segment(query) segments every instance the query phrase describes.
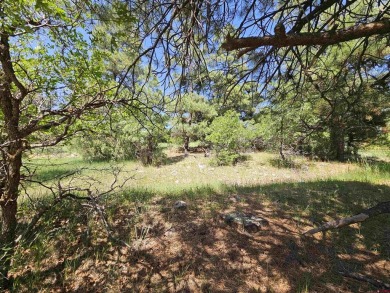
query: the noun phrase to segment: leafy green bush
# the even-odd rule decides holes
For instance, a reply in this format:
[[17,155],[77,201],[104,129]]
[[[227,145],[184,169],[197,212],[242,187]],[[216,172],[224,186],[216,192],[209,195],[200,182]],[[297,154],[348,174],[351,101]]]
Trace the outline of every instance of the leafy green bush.
[[94,161],[125,160],[133,160],[137,159],[146,165],[161,165],[165,159],[165,155],[162,147],[159,147],[159,143],[165,139],[165,133],[160,128],[154,127],[147,129],[135,121],[130,120],[113,123],[109,129],[105,128],[92,132],[86,133],[74,140],[73,144],[78,152],[87,160]]
[[209,128],[209,133],[206,138],[212,145],[216,153],[216,165],[229,165],[237,163],[240,157],[240,151],[246,148],[250,145],[250,133],[239,118],[239,114],[233,111],[228,111],[222,116],[215,118]]
[[74,140],[73,144],[76,149],[82,156],[85,160],[94,161],[124,160],[132,160],[136,158],[136,146],[132,142],[130,138],[122,134],[113,134],[101,132],[97,134],[89,133],[84,133],[83,136],[79,137]]
[[281,159],[283,158],[274,158],[269,161],[271,166],[279,168],[295,169],[299,169],[301,166],[301,164],[295,161],[291,158]]

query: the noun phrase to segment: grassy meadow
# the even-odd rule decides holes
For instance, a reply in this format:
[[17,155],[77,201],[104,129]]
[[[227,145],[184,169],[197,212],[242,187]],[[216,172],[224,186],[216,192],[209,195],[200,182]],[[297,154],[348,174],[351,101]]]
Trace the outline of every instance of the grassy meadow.
[[[23,231],[36,212],[51,203],[58,188],[87,188],[95,195],[111,192],[100,197],[98,203],[105,215],[111,232],[120,242],[111,241],[100,213],[86,200],[64,199],[45,213],[29,237],[19,243],[11,272],[16,278],[16,292],[366,292],[378,289],[376,284],[343,276],[343,273],[359,274],[386,283],[390,274],[390,215],[381,215],[359,224],[310,236],[302,236],[303,232],[326,221],[355,214],[382,201],[390,200],[390,155],[388,150],[371,150],[363,152],[360,161],[342,163],[313,161],[300,157],[292,157],[289,165],[282,164],[275,153],[249,153],[246,160],[234,166],[210,166],[210,158],[192,153],[186,157],[169,149],[165,163],[157,167],[147,167],[135,162],[85,162],[78,156],[65,153],[32,155],[25,159],[26,168],[34,174],[29,180],[45,182],[41,184],[32,182],[26,183],[23,190],[19,216],[22,220],[19,229]],[[232,212],[240,212],[263,217],[270,224],[255,233],[227,225],[220,216]],[[177,210],[172,207],[177,200],[184,200],[188,205],[187,209]],[[83,190],[74,190],[75,194],[83,195]]]

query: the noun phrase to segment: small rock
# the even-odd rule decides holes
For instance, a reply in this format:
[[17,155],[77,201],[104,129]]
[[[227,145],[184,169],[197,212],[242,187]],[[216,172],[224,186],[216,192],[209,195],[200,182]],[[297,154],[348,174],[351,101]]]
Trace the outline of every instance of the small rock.
[[244,220],[243,223],[244,230],[245,230],[250,233],[254,233],[258,232],[261,228],[261,224],[257,222],[255,222],[251,220]]
[[259,231],[260,230],[262,226],[268,226],[269,222],[265,219],[248,214],[240,213],[241,212],[237,212],[235,213],[231,213],[226,215],[222,215],[222,217],[226,223],[232,226],[241,227],[245,230],[250,233],[254,233]]
[[183,210],[187,208],[187,203],[183,201],[176,201],[174,205],[174,208],[179,210]]

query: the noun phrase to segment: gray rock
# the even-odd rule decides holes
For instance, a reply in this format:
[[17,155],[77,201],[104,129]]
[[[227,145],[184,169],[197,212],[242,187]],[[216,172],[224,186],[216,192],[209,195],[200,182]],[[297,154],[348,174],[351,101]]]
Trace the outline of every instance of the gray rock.
[[266,219],[249,214],[246,214],[238,212],[233,212],[222,216],[226,224],[237,227],[241,227],[246,231],[250,233],[254,233],[259,231],[262,227],[267,226],[270,224],[269,223]]
[[187,204],[186,202],[182,201],[176,201],[174,205],[174,209],[181,210],[182,210],[186,209],[188,205]]

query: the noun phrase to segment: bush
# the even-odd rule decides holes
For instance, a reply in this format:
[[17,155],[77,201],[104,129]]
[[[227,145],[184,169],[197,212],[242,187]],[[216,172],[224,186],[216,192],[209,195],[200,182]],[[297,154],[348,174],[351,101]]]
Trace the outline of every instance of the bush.
[[76,149],[82,156],[85,160],[94,161],[126,160],[131,160],[136,158],[136,152],[135,145],[125,136],[117,136],[104,133],[94,134],[85,133],[82,137],[79,137],[74,140],[73,144]]
[[296,169],[300,168],[301,166],[302,165],[296,162],[291,158],[281,159],[283,158],[274,158],[269,161],[271,166],[279,168]]
[[156,137],[150,136],[148,137],[143,137],[142,139],[138,138],[139,139],[135,142],[136,148],[136,156],[138,160],[140,160],[143,165],[151,165],[158,166],[163,164],[166,160],[166,155],[163,151],[165,146],[160,146]]
[[240,151],[246,148],[250,145],[250,134],[242,122],[239,118],[239,114],[233,111],[227,111],[225,115],[215,118],[209,128],[209,134],[205,139],[212,144],[216,154],[216,165],[229,165],[237,163],[237,162],[241,156]]
[[100,128],[99,132],[91,133],[93,132],[86,133],[74,140],[73,145],[76,149],[86,160],[95,161],[126,160],[139,160],[146,165],[161,165],[165,159],[165,155],[162,147],[159,147],[159,143],[163,141],[165,133],[161,133],[158,128],[151,128],[147,130],[137,124],[130,121],[125,121],[120,123],[116,123],[112,125],[110,130]]

